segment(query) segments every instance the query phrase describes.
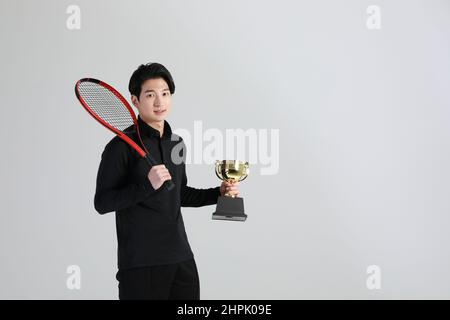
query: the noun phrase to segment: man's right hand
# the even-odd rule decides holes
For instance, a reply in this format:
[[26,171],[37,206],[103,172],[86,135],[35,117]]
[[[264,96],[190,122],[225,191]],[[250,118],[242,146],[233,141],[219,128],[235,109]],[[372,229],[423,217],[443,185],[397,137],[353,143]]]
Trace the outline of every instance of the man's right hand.
[[168,170],[165,166],[166,165],[156,165],[151,168],[151,169],[148,174],[148,178],[151,184],[155,190],[159,189],[165,181],[170,180],[172,179]]

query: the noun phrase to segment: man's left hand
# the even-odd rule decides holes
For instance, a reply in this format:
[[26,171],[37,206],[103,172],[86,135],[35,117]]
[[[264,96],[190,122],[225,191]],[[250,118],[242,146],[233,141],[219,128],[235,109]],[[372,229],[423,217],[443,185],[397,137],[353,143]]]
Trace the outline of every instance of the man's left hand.
[[230,195],[234,197],[238,197],[240,193],[239,192],[239,182],[233,182],[223,181],[220,187],[220,192],[223,197],[226,194]]

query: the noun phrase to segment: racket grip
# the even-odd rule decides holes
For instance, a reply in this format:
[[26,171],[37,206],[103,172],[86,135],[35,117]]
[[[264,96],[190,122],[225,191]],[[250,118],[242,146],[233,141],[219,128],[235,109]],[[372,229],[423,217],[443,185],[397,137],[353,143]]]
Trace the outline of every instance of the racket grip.
[[171,191],[175,186],[174,182],[172,180],[168,180],[164,182],[164,184],[165,188],[169,191]]
[[[166,180],[163,185],[168,191],[171,191],[175,186],[174,182],[171,180]],[[155,165],[156,165],[156,161],[148,154],[143,158],[145,158],[150,167],[150,168]]]

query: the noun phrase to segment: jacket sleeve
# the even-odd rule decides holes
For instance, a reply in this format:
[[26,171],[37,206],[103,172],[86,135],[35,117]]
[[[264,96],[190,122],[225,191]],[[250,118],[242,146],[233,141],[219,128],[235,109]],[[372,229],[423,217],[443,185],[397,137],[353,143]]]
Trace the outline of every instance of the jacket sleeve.
[[103,214],[114,211],[125,209],[143,201],[157,191],[153,187],[148,179],[144,179],[142,183],[138,184],[127,184],[128,165],[129,151],[127,145],[116,137],[106,146],[101,158],[100,165],[98,171],[96,183],[96,190],[94,200],[94,205],[97,212]]
[[183,165],[183,170],[181,189],[181,207],[198,207],[216,204],[217,200],[220,195],[220,187],[211,188],[207,189],[199,189],[187,186],[187,179],[184,162]]

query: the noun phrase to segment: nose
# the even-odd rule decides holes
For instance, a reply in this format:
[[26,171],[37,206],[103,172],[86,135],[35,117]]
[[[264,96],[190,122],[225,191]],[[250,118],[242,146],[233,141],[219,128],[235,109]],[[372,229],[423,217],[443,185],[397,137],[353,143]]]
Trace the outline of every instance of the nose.
[[158,94],[157,96],[156,94],[156,97],[154,103],[155,106],[160,106],[161,104],[161,99]]

